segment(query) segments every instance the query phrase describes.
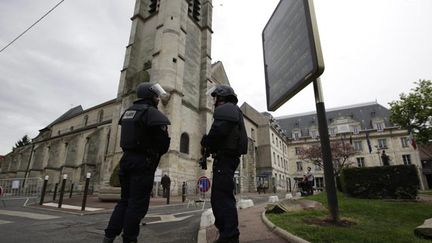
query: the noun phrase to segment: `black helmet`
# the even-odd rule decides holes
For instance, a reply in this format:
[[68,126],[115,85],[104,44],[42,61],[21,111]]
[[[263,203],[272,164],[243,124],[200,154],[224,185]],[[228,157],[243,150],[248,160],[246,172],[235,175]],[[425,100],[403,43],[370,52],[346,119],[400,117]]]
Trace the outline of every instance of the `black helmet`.
[[236,104],[238,101],[237,96],[234,91],[230,86],[226,85],[217,85],[213,87],[206,93],[208,93],[213,97],[224,97],[228,102],[232,102]]
[[166,93],[164,89],[157,83],[141,83],[137,88],[137,97],[140,99],[148,99],[153,97],[156,96],[160,97],[161,95],[165,95]]

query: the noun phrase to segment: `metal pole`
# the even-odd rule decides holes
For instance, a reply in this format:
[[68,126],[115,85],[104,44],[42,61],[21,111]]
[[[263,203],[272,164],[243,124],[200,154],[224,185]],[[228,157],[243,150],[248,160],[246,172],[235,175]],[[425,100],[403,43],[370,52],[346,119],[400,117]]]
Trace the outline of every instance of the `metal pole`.
[[53,201],[57,200],[56,199],[57,191],[58,187],[58,183],[56,183],[55,186],[54,190]]
[[72,196],[74,184],[75,183],[71,183],[70,191],[69,196],[70,199]]
[[168,185],[166,189],[167,191],[166,192],[167,200],[166,204],[170,204],[170,185]]
[[61,208],[63,200],[64,193],[66,181],[67,179],[67,174],[64,174],[63,177],[63,179],[61,187],[59,200],[58,204],[58,208]]
[[186,198],[186,184],[187,183],[183,182],[182,187],[182,203],[184,203]]
[[85,211],[86,204],[88,191],[89,187],[90,180],[91,176],[91,173],[87,173],[86,178],[84,193],[82,203],[81,211]]
[[46,175],[44,181],[41,194],[40,203],[38,204],[43,205],[44,201],[44,199],[46,191],[47,184],[49,177],[50,176]]
[[324,99],[322,93],[321,83],[319,78],[313,82],[315,96],[316,106],[319,128],[320,140],[321,146],[324,171],[325,183],[327,198],[331,217],[333,221],[338,221],[339,217],[338,203],[336,190],[333,167],[331,150],[329,138],[327,120],[325,110]]

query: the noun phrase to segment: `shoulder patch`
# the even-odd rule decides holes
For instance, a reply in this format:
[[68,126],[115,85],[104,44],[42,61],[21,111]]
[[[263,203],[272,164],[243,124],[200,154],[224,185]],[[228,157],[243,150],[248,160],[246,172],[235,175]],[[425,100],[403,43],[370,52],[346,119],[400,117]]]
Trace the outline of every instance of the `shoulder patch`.
[[136,114],[136,111],[134,110],[129,110],[125,112],[123,116],[122,120],[125,119],[133,119]]

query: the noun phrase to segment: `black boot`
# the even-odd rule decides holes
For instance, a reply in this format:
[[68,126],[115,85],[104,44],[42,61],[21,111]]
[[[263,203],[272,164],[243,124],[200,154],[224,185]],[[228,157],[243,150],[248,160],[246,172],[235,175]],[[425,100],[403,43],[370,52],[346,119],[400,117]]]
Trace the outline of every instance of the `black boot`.
[[105,236],[102,243],[113,243],[115,238],[109,238]]

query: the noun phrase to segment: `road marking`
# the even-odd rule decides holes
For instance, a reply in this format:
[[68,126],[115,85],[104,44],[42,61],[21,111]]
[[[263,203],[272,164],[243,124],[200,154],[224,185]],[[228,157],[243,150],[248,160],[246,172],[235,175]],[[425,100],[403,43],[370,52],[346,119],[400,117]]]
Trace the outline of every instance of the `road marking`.
[[0,225],[3,224],[13,223],[10,221],[0,220]]
[[45,220],[59,218],[58,216],[49,215],[43,214],[32,213],[19,211],[1,210],[0,209],[0,214],[4,215],[21,217],[40,220]]
[[[81,210],[81,206],[77,206],[69,205],[62,204],[62,208],[65,209]],[[87,207],[86,206],[85,211],[94,211],[103,210],[103,208],[95,208]],[[54,207],[58,208],[58,204],[56,203],[44,203],[43,205],[45,206]]]
[[184,220],[188,218],[192,217],[192,215],[181,217],[176,217],[173,215],[162,215],[154,214],[150,214],[146,216],[149,217],[158,217],[162,220],[150,222],[146,223],[147,225],[152,224],[166,223],[171,222],[176,222]]

